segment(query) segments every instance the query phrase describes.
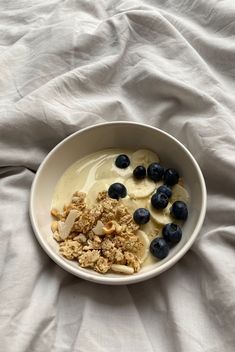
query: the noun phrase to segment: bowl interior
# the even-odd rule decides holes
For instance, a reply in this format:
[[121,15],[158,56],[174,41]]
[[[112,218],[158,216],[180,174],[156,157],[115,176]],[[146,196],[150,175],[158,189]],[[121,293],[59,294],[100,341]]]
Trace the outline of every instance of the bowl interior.
[[[206,200],[206,193],[204,181],[200,170],[192,155],[186,150],[184,146],[172,137],[160,130],[144,125],[132,123],[119,122],[115,123],[102,124],[83,130],[72,135],[63,141],[52,150],[41,165],[38,171],[33,184],[31,194],[30,214],[33,227],[37,238],[44,249],[55,262],[70,272],[76,275],[92,281],[111,284],[123,284],[140,281],[155,276],[173,265],[191,246],[199,231],[205,214]],[[159,155],[164,164],[177,169],[184,180],[191,197],[188,220],[185,223],[183,229],[183,236],[181,242],[171,250],[167,258],[163,260],[142,268],[140,272],[130,276],[126,276],[115,274],[108,274],[104,275],[85,269],[80,268],[76,263],[66,260],[57,253],[57,244],[52,237],[50,226],[51,222],[50,210],[53,193],[56,185],[59,179],[69,166],[82,157],[91,153],[108,148],[126,148],[135,150],[144,148],[153,150]]]

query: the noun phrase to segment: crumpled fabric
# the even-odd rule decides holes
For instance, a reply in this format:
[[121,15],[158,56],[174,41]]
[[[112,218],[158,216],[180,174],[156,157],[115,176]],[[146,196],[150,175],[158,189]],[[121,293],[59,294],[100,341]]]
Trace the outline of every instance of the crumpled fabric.
[[[17,0],[1,0],[0,5],[0,237],[0,352],[84,352],[91,351],[156,352],[233,352],[235,347],[235,180],[235,102],[234,98],[235,80],[234,60],[235,56],[235,4],[233,0],[177,0],[115,0],[100,1],[78,0]],[[90,283],[71,275],[60,268],[45,254],[35,239],[28,216],[30,188],[37,169],[49,151],[65,137],[84,127],[107,121],[120,120],[141,122],[160,128],[178,138],[192,153],[201,167],[207,184],[208,196],[207,214],[199,236],[189,252],[170,270],[153,279],[135,285],[112,287]]]

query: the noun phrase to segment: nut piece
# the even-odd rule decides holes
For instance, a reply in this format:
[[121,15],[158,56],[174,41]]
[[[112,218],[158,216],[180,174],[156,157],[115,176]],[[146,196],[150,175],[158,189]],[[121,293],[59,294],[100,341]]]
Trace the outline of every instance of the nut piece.
[[61,219],[62,215],[60,213],[57,209],[53,208],[52,210],[51,208],[51,215],[58,219],[59,221]]
[[104,234],[108,235],[114,233],[114,232],[118,234],[121,232],[122,228],[116,221],[112,220],[105,224],[105,227],[104,225],[103,230]]
[[125,274],[132,274],[134,273],[134,269],[131,267],[125,265],[113,264],[111,266],[111,270],[113,270],[113,271]]
[[56,231],[58,231],[58,222],[57,221],[53,221],[51,224],[51,229],[53,233]]
[[104,224],[99,220],[98,219],[96,226],[91,230],[93,231],[95,235],[99,235],[100,236],[105,234],[103,230]]
[[69,235],[71,231],[75,221],[79,214],[77,210],[73,209],[69,212],[69,213],[64,223],[61,223],[61,221],[58,225],[59,227],[59,233],[61,237],[61,238],[66,239]]

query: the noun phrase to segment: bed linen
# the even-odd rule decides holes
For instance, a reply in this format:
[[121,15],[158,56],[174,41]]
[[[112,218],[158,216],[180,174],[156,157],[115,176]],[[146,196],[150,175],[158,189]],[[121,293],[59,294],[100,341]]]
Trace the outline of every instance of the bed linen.
[[[233,352],[235,348],[235,120],[235,2],[231,0],[142,0],[91,1],[85,0],[17,0],[0,0],[0,268],[0,352],[84,352],[91,351],[156,352]],[[160,128],[178,138],[191,152],[199,163],[205,178],[208,194],[207,214],[199,236],[192,248],[175,266],[158,277],[141,283],[128,286],[111,287],[90,283],[69,274],[61,269],[47,257],[35,239],[28,216],[30,188],[37,169],[48,152],[65,137],[82,128],[107,121],[121,120],[141,122]]]

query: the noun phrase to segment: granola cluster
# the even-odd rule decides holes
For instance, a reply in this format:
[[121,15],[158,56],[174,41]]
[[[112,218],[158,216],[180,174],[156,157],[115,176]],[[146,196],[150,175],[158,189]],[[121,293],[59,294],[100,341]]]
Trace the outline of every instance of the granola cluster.
[[136,233],[139,227],[134,221],[132,216],[126,207],[119,201],[109,198],[106,192],[99,192],[96,204],[91,208],[86,205],[86,194],[81,192],[74,193],[70,204],[66,205],[61,213],[54,209],[50,212],[56,220],[52,222],[51,227],[54,238],[59,244],[59,251],[63,256],[69,260],[76,260],[81,267],[90,268],[100,273],[105,273],[109,271],[116,271],[128,274],[131,274],[140,270],[141,261],[138,255],[143,245]]

